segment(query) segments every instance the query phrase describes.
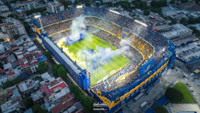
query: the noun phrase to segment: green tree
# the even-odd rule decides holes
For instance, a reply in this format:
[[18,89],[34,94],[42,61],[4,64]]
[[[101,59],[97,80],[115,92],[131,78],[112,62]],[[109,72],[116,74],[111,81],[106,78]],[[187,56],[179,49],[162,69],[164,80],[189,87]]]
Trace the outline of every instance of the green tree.
[[17,16],[19,15],[11,14],[7,16],[13,18],[14,18],[18,20],[22,20]]
[[150,4],[152,6],[150,7],[158,8],[163,7],[167,5],[167,0],[152,0]]
[[84,96],[83,92],[81,91],[79,87],[75,85],[70,85],[72,86],[69,86],[71,92],[75,95],[75,99],[79,101],[81,100],[82,96]]
[[189,24],[195,24],[200,22],[200,17],[196,18],[190,17],[188,23]]
[[78,86],[72,85],[70,86],[69,87],[71,92],[75,95],[75,99],[79,101],[80,101],[83,106],[84,110],[88,113],[92,113],[93,111],[93,107],[94,99],[88,96],[85,96],[83,92],[82,92]]
[[62,66],[61,66],[59,67],[58,67],[57,71],[57,75],[63,79],[66,79],[67,73],[66,69]]
[[170,0],[169,4],[170,3],[171,4],[175,4],[175,0]]
[[193,30],[193,34],[196,34],[196,36],[200,36],[200,31],[196,29],[198,28],[191,26],[192,27],[188,27]]
[[39,104],[35,104],[32,108],[34,113],[47,113],[47,111],[41,108]]
[[79,4],[79,0],[75,0],[74,2],[74,6],[75,5]]
[[200,0],[195,0],[195,3],[199,5],[200,5]]
[[187,19],[185,18],[181,18],[180,23],[185,25],[186,23],[187,25]]
[[64,67],[60,64],[54,64],[52,67],[52,71],[54,76],[56,77],[60,77],[64,80],[68,79],[67,76],[67,71],[65,67]]
[[169,100],[171,102],[176,103],[181,101],[184,97],[182,93],[174,88],[168,88],[165,93],[165,95]]
[[6,18],[2,16],[0,16],[0,23],[2,23],[2,19]]
[[19,39],[20,35],[16,34],[18,35],[14,35],[13,37],[15,40]]
[[163,106],[159,105],[158,105],[153,108],[155,112],[156,113],[168,113],[168,112]]
[[180,3],[185,3],[189,1],[187,0],[179,0],[182,2]]
[[44,62],[40,62],[38,68],[37,69],[37,73],[43,73],[47,71],[48,67],[48,66],[47,62],[43,61]]
[[160,8],[155,8],[153,7],[152,6],[151,11],[157,13],[161,15],[162,13],[162,9]]
[[32,100],[33,99],[24,98],[23,100],[24,106],[25,104],[26,109],[31,108],[34,104]]
[[52,60],[52,54],[47,50],[42,53],[50,60],[51,58]]
[[0,64],[0,68],[3,69],[3,65],[1,61]]
[[91,6],[90,2],[88,0],[85,4],[85,6],[88,6],[86,7]]
[[14,79],[16,80],[9,81],[9,80],[4,83],[3,82],[2,88],[6,89],[7,88],[17,84],[23,81],[23,79],[19,78]]
[[0,42],[3,42],[4,40],[5,39],[0,39]]
[[146,16],[150,14],[150,11],[148,10],[144,10],[144,15],[146,15]]
[[82,106],[83,105],[84,110],[88,112],[88,113],[92,113],[93,109],[93,107],[94,99],[89,96],[82,96],[81,101]]
[[143,10],[147,8],[147,3],[145,1],[137,0],[132,2],[135,6],[136,8],[143,9]]
[[120,2],[116,2],[115,5],[116,6],[120,5],[120,6],[126,10],[131,10],[131,3],[127,1],[118,1]]

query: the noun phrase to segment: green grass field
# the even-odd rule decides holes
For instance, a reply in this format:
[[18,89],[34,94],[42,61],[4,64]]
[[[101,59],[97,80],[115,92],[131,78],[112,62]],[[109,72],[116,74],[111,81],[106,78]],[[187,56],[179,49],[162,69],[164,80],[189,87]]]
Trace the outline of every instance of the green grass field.
[[[116,50],[116,48],[109,43],[102,39],[93,35],[89,34],[87,34],[85,39],[84,39],[69,46],[64,44],[63,41],[63,40],[58,41],[57,44],[60,47],[62,47],[64,52],[77,64],[83,69],[87,69],[89,71],[90,75],[91,82],[91,86],[95,85],[98,81],[103,79],[103,78],[107,76],[108,77],[112,75],[121,69],[125,66],[131,61],[123,55],[118,55],[113,57],[109,62],[105,64],[100,66],[96,69],[95,70],[89,69],[89,66],[93,64],[86,63],[86,57],[82,52],[89,49],[94,51],[94,53],[98,53],[99,52],[97,48],[95,47],[110,48],[112,49],[110,50]],[[87,62],[89,62],[88,60]]]
[[184,96],[184,99],[179,103],[195,103],[195,101],[190,93],[185,85],[186,84],[184,84],[180,82],[179,82],[173,87],[176,89],[181,92]]

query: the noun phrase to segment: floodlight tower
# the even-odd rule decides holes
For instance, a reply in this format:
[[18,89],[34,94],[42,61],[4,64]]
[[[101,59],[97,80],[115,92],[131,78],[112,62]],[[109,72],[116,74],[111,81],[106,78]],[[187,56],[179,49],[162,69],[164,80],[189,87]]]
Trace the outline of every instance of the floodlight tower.
[[42,29],[42,33],[44,31],[43,26],[41,20],[41,15],[35,15],[34,18],[37,19],[38,17],[40,24],[40,25]]

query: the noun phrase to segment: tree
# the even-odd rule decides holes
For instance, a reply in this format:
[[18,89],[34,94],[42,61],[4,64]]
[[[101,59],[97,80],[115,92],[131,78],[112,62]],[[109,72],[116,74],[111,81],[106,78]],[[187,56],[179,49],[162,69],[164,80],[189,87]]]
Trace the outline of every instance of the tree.
[[2,19],[6,18],[2,16],[0,16],[0,23],[2,23]]
[[60,66],[57,70],[57,75],[63,79],[65,79],[67,75],[65,74],[67,73],[66,69],[62,66]]
[[199,5],[200,5],[200,0],[195,0],[195,3]]
[[167,0],[152,0],[150,4],[152,6],[150,7],[158,8],[163,7],[167,5]]
[[14,35],[13,38],[16,40],[21,36],[17,34],[18,35]]
[[38,73],[43,73],[47,71],[48,67],[48,66],[47,62],[43,61],[44,62],[40,62],[38,67],[37,70]]
[[180,23],[185,25],[187,23],[187,19],[185,18],[181,18]]
[[70,1],[65,1],[64,5],[65,9],[66,9],[70,8],[67,6],[72,5],[72,2]]
[[168,113],[168,112],[163,106],[159,105],[158,105],[153,108],[155,112],[156,113]]
[[33,109],[33,112],[36,113],[47,113],[47,111],[41,108],[39,104],[35,104],[32,109]]
[[165,95],[169,100],[171,102],[176,103],[181,101],[184,97],[182,93],[174,88],[168,88],[165,93]]
[[200,19],[200,17],[195,18],[191,17],[190,16],[188,23],[189,24],[194,24],[199,23]]
[[19,78],[14,79],[16,80],[9,81],[9,80],[4,83],[3,82],[2,88],[6,89],[7,88],[19,83],[23,81],[23,79]]
[[26,11],[25,10],[26,15],[31,15],[33,13],[38,13],[36,12],[44,13],[46,11],[46,7],[41,7],[43,8],[34,9]]
[[70,85],[72,86],[69,86],[71,92],[75,95],[75,99],[79,101],[80,101],[83,95],[84,95],[82,91],[80,90],[78,86],[74,85]]
[[66,79],[67,73],[66,69],[60,64],[56,64],[52,66],[52,71],[54,76],[57,77],[61,77],[62,79]]
[[52,59],[52,54],[47,50],[42,53],[50,60]]
[[144,10],[144,15],[146,15],[146,16],[150,14],[150,11],[148,10]]
[[3,69],[3,65],[1,61],[0,64],[0,68]]
[[127,1],[118,1],[120,2],[116,2],[115,5],[116,6],[120,5],[120,6],[126,10],[131,10],[131,3]]
[[3,42],[4,40],[5,39],[0,39],[0,42]]
[[32,100],[32,99],[25,98],[24,97],[23,102],[26,108],[27,109],[33,106],[34,104]]
[[132,2],[134,3],[132,4],[134,4],[136,8],[143,9],[143,10],[147,8],[147,3],[145,1],[137,0]]
[[13,18],[14,18],[18,20],[21,20],[18,16],[14,14],[11,14],[7,16]]
[[79,0],[75,0],[74,2],[74,6],[75,5],[79,4]]
[[160,8],[156,8],[152,7],[151,10],[152,12],[159,13],[161,16],[162,12],[162,9]]
[[193,30],[193,34],[196,34],[196,36],[200,36],[200,31],[196,29],[198,28],[191,26],[192,27],[188,27]]
[[72,86],[69,86],[71,92],[75,95],[75,99],[79,101],[80,101],[83,106],[84,110],[88,113],[92,113],[93,107],[92,109],[94,101],[93,98],[89,97],[90,96],[85,96],[83,92],[81,91],[79,87],[75,85],[70,85]]
[[28,22],[25,22],[23,23],[26,30],[26,32],[31,33],[32,31],[30,25],[29,26]]
[[81,100],[81,104],[82,104],[85,111],[89,113],[92,113],[93,109],[93,107],[94,99],[93,99],[89,96],[82,96]]
[[189,1],[187,0],[179,0],[182,2],[180,3],[185,3]]
[[175,4],[175,0],[170,0],[169,4],[170,3],[171,4]]
[[90,2],[88,0],[85,4],[85,6],[88,6],[86,7],[91,6]]

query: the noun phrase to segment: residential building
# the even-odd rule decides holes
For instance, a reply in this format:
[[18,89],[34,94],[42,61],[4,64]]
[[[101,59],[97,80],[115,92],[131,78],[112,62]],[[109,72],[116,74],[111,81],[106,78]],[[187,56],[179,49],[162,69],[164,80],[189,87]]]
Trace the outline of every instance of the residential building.
[[19,94],[17,87],[15,86],[13,86],[4,90],[1,89],[0,94],[0,98],[1,102],[0,100],[1,109],[3,113],[8,113],[13,112],[20,111],[20,108],[23,108],[22,98],[21,97],[20,92]]
[[181,24],[175,24],[174,26],[173,24],[173,29],[170,31],[169,31],[162,33],[163,35],[164,36],[170,39],[172,39],[180,37],[186,37],[191,36],[193,31],[187,27]]
[[64,9],[64,5],[63,5],[57,1],[53,1],[55,2],[49,2],[47,8],[47,12],[51,13],[55,13],[61,11],[65,10]]

